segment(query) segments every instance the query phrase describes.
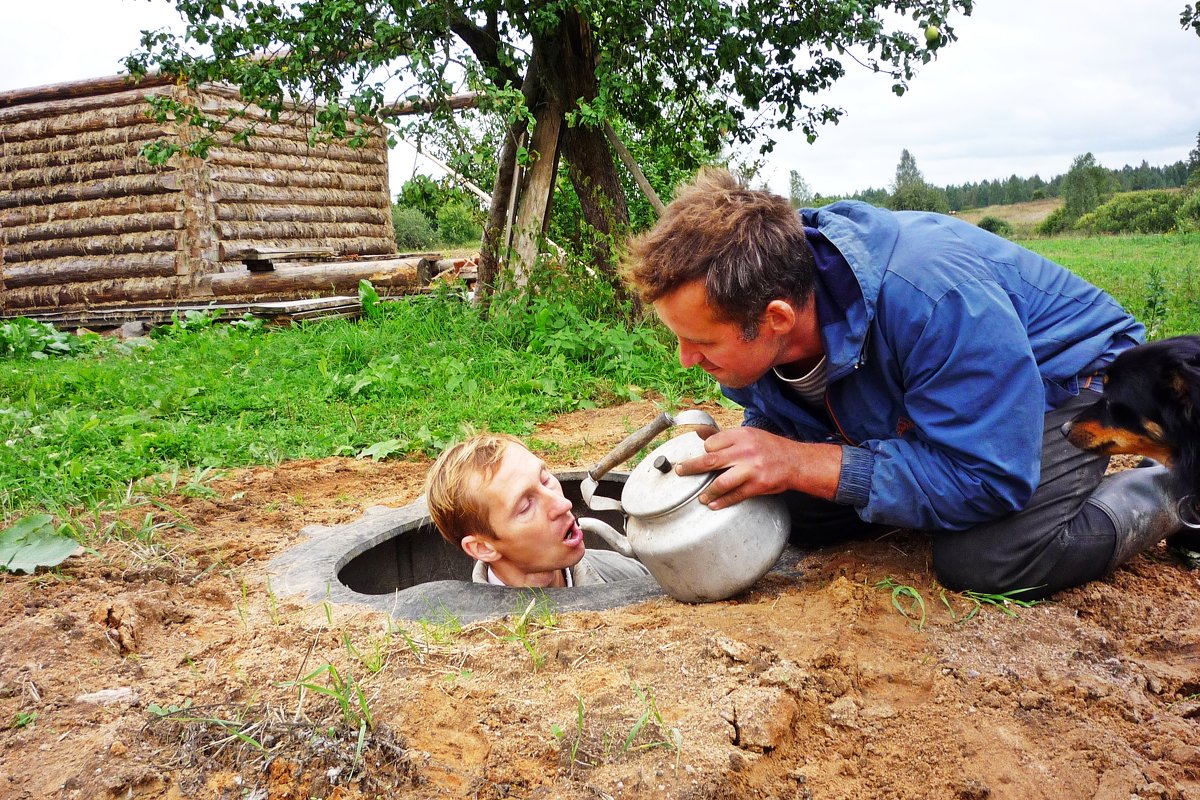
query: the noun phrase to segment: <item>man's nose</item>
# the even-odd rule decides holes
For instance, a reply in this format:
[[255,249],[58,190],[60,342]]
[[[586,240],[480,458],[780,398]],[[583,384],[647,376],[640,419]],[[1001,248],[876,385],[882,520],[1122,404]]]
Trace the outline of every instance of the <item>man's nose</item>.
[[679,357],[681,365],[685,368],[690,368],[700,363],[703,359],[702,354],[693,346],[680,342],[679,347]]
[[560,490],[551,492],[548,506],[555,517],[560,516],[570,511],[573,506],[571,500],[565,497]]

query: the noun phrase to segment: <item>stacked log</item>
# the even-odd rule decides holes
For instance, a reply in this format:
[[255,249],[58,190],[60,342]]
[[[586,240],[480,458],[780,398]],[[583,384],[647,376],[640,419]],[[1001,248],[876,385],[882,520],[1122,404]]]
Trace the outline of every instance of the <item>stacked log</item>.
[[[351,148],[343,144],[309,145],[312,115],[299,107],[272,117],[262,109],[244,104],[235,92],[222,87],[209,87],[197,104],[207,112],[227,116],[234,112],[206,162],[221,271],[239,271],[245,252],[262,249],[330,249],[338,253],[364,255],[389,254],[396,252],[391,223],[385,138],[376,130],[365,147]],[[252,132],[246,142],[234,142],[235,134]]]
[[[364,148],[351,148],[342,143],[309,146],[310,115],[298,108],[274,117],[241,101],[235,91],[212,85],[193,91],[160,77],[134,85],[119,77],[0,92],[0,312],[8,314],[59,307],[211,299],[214,275],[245,272],[243,253],[266,248],[319,249],[343,256],[395,254],[388,189],[385,137],[375,131]],[[153,166],[142,154],[143,147],[165,137],[179,142],[182,123],[153,121],[146,97],[168,94],[229,119],[206,160],[178,155],[164,166]],[[281,299],[314,293],[294,287],[311,281],[275,281],[245,293]],[[244,142],[237,134],[252,133]]]
[[118,292],[141,300],[175,295],[181,283],[177,251],[182,220],[177,178],[169,170],[153,168],[139,153],[141,148],[170,131],[146,117],[147,96],[172,91],[168,83],[153,80],[142,86],[109,83],[93,93],[76,84],[0,94],[0,282],[5,308],[43,307],[75,302],[102,301]]

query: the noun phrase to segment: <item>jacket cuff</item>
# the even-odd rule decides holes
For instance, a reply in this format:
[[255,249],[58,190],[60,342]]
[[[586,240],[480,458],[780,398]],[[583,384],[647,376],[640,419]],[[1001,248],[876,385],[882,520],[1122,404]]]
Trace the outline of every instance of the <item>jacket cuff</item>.
[[860,508],[868,505],[874,466],[874,457],[871,451],[865,448],[849,446],[842,446],[842,461],[837,491],[834,499],[835,503]]

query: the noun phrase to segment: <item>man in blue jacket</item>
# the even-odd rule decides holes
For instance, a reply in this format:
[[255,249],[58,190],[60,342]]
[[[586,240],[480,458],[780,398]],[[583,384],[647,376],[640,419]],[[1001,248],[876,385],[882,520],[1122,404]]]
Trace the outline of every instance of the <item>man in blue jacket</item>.
[[681,189],[655,228],[632,241],[624,274],[677,337],[682,365],[702,367],[744,411],[744,426],[707,438],[705,455],[677,467],[684,474],[724,469],[700,499],[718,509],[759,494],[787,492],[800,545],[899,526],[934,531],[934,566],[940,580],[950,588],[992,592],[1027,590],[1021,597],[1038,597],[1103,576],[1132,556],[1180,528],[1165,469],[1156,465],[1103,478],[1108,458],[1074,449],[1059,433],[1061,424],[1097,398],[1104,369],[1119,352],[1142,341],[1144,328],[1103,291],[1030,251],[953,217],[919,212],[891,212],[853,201],[795,213],[783,198],[743,187],[725,170],[705,170]]

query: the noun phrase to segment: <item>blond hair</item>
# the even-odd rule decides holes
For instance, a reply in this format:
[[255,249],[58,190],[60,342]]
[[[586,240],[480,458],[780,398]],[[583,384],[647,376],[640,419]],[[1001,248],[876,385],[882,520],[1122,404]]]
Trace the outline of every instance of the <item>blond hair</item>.
[[482,496],[482,487],[494,477],[507,448],[512,445],[524,446],[520,440],[507,434],[484,433],[475,435],[446,449],[437,459],[428,472],[425,484],[425,493],[430,516],[443,537],[452,544],[460,546],[464,537],[471,534],[494,538],[495,534],[488,519],[489,509]]
[[637,289],[643,301],[651,304],[693,281],[703,281],[708,302],[719,320],[738,324],[744,338],[753,340],[766,307],[774,299],[785,299],[802,304],[813,291],[816,265],[799,216],[785,198],[763,191],[749,189],[727,170],[705,166],[690,182],[681,185],[659,221],[652,229],[632,239],[622,262],[622,276]]

